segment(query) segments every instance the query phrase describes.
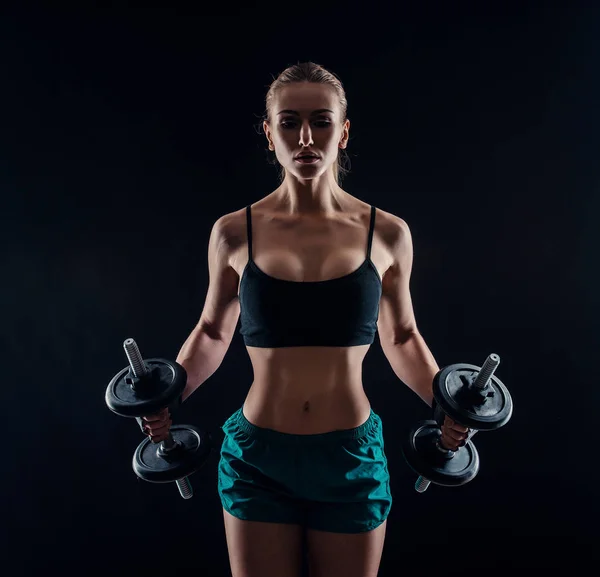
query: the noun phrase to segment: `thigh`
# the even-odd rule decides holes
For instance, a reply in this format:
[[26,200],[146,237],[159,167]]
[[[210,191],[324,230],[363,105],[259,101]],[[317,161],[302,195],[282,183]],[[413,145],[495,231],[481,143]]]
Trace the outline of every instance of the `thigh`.
[[223,509],[225,530],[232,577],[301,577],[303,531],[300,525],[263,522],[241,520],[233,516]]
[[387,521],[385,521],[375,529],[366,532],[353,534],[345,533],[334,533],[312,530],[307,530],[308,559],[311,577],[377,577],[381,560],[386,531]]

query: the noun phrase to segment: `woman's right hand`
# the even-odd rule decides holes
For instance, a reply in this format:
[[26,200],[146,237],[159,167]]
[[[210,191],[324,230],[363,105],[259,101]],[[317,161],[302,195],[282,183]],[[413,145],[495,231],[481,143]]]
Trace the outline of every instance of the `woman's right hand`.
[[159,443],[167,439],[172,422],[168,409],[169,408],[164,408],[161,412],[154,415],[146,416],[142,417],[142,423],[144,432],[150,439],[152,443]]

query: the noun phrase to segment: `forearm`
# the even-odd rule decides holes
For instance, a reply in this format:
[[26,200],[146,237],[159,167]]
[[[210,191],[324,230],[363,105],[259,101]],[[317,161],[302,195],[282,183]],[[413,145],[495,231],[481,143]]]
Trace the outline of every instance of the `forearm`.
[[184,343],[177,357],[176,362],[183,366],[187,373],[187,383],[182,395],[182,403],[219,368],[223,360],[228,349],[228,343],[222,340],[216,339],[210,336],[203,329],[195,328]]
[[426,403],[431,407],[433,403],[433,393],[432,386],[435,375],[439,372],[439,368],[431,352],[420,333],[414,332],[400,343],[391,344],[381,341],[384,353],[397,377],[412,390]]

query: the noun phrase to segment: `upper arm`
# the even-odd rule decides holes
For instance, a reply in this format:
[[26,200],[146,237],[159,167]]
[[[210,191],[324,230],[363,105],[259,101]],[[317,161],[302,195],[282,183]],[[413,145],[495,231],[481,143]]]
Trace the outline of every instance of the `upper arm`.
[[395,216],[391,225],[389,247],[393,258],[393,262],[384,275],[382,282],[382,292],[378,322],[378,330],[381,342],[390,343],[402,342],[409,335],[417,330],[409,286],[413,260],[413,248],[411,232],[406,222]]
[[208,253],[209,285],[204,306],[198,325],[210,335],[229,344],[232,339],[238,321],[240,310],[238,295],[239,276],[235,270],[230,266],[231,240],[228,230],[228,214],[218,219],[214,224],[210,235]]

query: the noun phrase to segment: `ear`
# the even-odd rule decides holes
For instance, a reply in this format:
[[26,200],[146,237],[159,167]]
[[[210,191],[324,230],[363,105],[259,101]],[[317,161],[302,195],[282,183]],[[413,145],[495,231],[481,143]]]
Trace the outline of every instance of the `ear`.
[[263,121],[263,130],[265,134],[269,144],[269,150],[274,150],[274,148],[272,140],[270,128],[268,123],[265,119],[265,121]]
[[349,136],[350,121],[347,118],[344,123],[342,128],[342,132],[339,145],[339,148],[344,149],[347,147]]

